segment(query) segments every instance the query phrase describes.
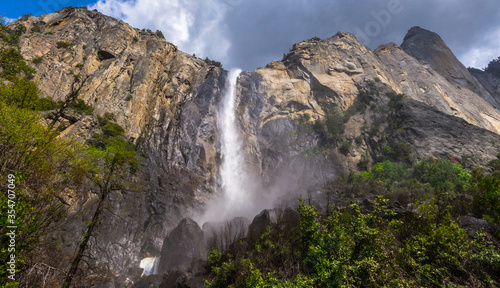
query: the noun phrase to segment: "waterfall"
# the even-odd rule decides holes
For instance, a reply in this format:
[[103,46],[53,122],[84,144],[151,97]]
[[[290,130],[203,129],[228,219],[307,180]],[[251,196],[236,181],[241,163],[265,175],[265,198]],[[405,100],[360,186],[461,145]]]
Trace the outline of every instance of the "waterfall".
[[208,204],[205,213],[200,222],[211,221],[221,221],[230,219],[237,216],[242,216],[253,213],[253,203],[250,188],[252,185],[249,180],[244,156],[243,141],[238,123],[236,99],[236,88],[239,75],[242,70],[236,69],[229,72],[225,86],[224,93],[219,112],[218,118],[222,159],[219,171],[220,194],[218,198]]

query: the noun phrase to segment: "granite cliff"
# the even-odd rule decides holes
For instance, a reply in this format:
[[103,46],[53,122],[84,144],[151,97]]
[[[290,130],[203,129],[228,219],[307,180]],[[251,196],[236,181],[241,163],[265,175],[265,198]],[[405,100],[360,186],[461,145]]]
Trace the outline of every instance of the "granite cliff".
[[[500,115],[498,99],[484,80],[471,75],[436,34],[417,27],[410,30],[401,47],[391,43],[372,51],[357,40],[352,34],[340,32],[328,39],[313,38],[296,44],[284,58],[255,71],[241,72],[237,87],[237,114],[244,141],[245,158],[253,175],[262,180],[261,188],[270,199],[285,202],[302,193],[321,193],[319,187],[326,181],[390,156],[407,162],[422,157],[438,157],[461,161],[465,166],[482,165],[497,156],[500,140]],[[84,272],[79,281],[107,287],[123,287],[140,276],[139,261],[147,255],[158,256],[168,234],[184,217],[197,215],[218,191],[218,168],[221,160],[217,118],[227,72],[212,63],[184,53],[152,31],[135,29],[123,22],[83,8],[66,8],[55,13],[19,20],[10,25],[22,24],[29,30],[36,25],[40,32],[27,33],[21,38],[20,49],[25,59],[33,62],[41,95],[63,101],[75,86],[81,86],[78,98],[94,108],[93,115],[62,116],[60,125],[63,136],[83,141],[99,130],[96,117],[111,113],[141,154],[141,164],[132,180],[140,187],[132,191],[114,192],[98,235],[89,247],[93,263],[106,273]],[[62,195],[71,206],[70,215],[59,229],[49,236],[52,242],[58,243],[48,264],[64,269],[75,250],[85,221],[89,218],[96,196],[88,190],[82,196],[70,191]],[[343,119],[331,125],[342,127],[333,138],[328,122],[338,109]]]

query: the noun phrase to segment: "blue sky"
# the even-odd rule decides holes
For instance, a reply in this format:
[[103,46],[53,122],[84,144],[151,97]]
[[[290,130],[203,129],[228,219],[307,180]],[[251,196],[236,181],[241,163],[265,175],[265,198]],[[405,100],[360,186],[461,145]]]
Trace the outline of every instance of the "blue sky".
[[496,0],[305,0],[28,0],[3,0],[0,4],[0,15],[15,19],[26,13],[31,13],[35,16],[55,11],[67,6],[87,6],[91,9],[96,9],[104,14],[120,19],[137,28],[148,28],[152,30],[161,30],[168,41],[178,46],[182,51],[202,57],[208,57],[222,62],[226,68],[238,67],[248,71],[261,67],[274,60],[280,60],[294,43],[317,36],[323,38],[329,37],[340,31],[353,33],[366,45],[373,49],[382,44],[393,42],[399,45],[410,27],[419,26],[439,34],[465,66],[484,68],[491,60],[500,56],[500,1]]
[[51,13],[62,8],[69,6],[80,6],[89,5],[98,2],[95,0],[2,0],[2,3],[0,5],[0,15],[4,15],[6,17],[11,19],[15,19],[19,18],[22,14],[32,13],[32,15],[37,16],[48,13]]

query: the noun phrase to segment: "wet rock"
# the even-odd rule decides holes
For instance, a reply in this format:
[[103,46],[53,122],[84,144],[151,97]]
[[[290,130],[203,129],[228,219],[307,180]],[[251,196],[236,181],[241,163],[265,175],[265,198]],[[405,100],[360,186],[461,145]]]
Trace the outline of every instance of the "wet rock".
[[258,215],[254,218],[248,229],[248,234],[247,239],[249,243],[254,243],[259,239],[261,235],[265,233],[269,225],[274,224],[279,224],[281,229],[292,229],[299,226],[300,222],[300,217],[298,213],[294,210],[290,208],[282,209],[277,208],[273,209],[265,209]]
[[184,218],[175,229],[171,231],[169,235],[165,239],[162,248],[159,269],[159,273],[167,272],[173,269],[178,269],[182,268],[189,272],[199,272],[200,266],[195,264],[197,260],[206,260],[207,254],[207,249],[204,240],[204,236],[203,232],[196,222],[189,218]]

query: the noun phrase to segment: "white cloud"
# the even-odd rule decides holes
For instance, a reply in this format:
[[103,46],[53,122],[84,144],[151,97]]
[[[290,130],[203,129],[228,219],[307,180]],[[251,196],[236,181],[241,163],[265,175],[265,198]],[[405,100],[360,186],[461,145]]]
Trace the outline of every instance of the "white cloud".
[[15,19],[6,17],[3,17],[3,19],[5,22],[5,24],[8,24],[13,22],[19,19],[20,18]]
[[194,53],[199,57],[208,57],[224,63],[230,60],[226,57],[231,43],[225,36],[225,27],[222,23],[227,12],[232,9],[234,0],[140,0],[100,0],[88,8],[96,9],[102,13],[122,20],[137,28],[147,28],[153,30],[161,30],[168,41],[178,46],[180,50],[189,53]]
[[488,33],[479,44],[477,42],[477,46],[471,49],[463,54],[459,57],[464,65],[467,67],[481,68],[485,68],[491,60],[496,59],[500,56],[500,28],[492,33]]

